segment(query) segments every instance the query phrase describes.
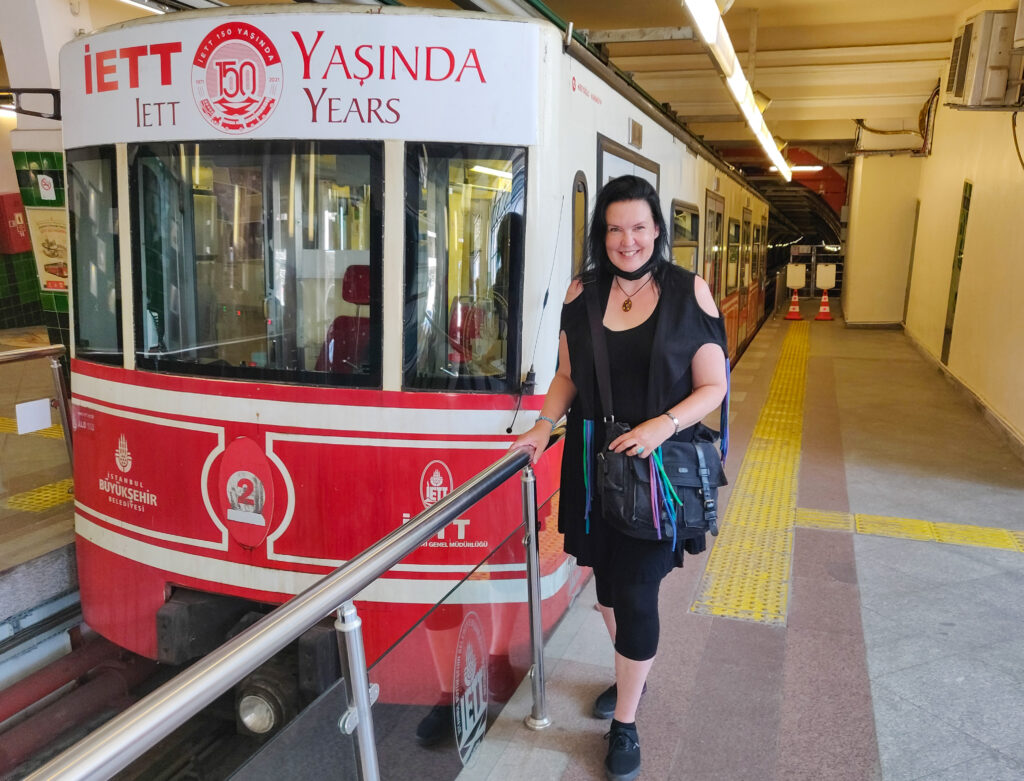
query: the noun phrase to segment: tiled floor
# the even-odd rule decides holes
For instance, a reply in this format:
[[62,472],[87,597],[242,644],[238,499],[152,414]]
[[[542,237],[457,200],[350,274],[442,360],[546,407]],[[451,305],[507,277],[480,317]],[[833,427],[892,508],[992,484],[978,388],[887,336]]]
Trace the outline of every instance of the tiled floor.
[[[645,762],[640,779],[823,781],[998,781],[1024,778],[1024,554],[1019,533],[1024,527],[1024,466],[965,396],[945,380],[900,331],[847,330],[840,321],[811,322],[792,563],[783,627],[691,612],[708,556],[689,559],[685,570],[671,574],[661,590],[662,644],[637,718]],[[606,723],[588,716],[593,699],[612,679],[612,652],[588,585],[546,648],[550,729],[535,733],[522,726],[531,706],[529,685],[520,688],[460,779],[601,779]],[[735,479],[765,398],[789,323],[769,320],[738,367],[743,395],[733,394],[733,446],[728,472]],[[987,548],[983,529],[960,545],[910,537],[911,521],[876,523],[872,534],[856,533],[855,519],[865,514],[962,526],[1006,528],[1012,549]],[[804,302],[804,317],[813,317],[818,302]]]

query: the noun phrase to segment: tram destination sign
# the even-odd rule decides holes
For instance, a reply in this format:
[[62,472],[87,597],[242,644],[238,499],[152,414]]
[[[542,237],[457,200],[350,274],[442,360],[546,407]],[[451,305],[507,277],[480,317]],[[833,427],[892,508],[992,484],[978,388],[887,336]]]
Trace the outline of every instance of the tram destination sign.
[[537,142],[539,71],[541,26],[531,23],[417,14],[317,13],[237,13],[231,15],[201,14],[185,19],[131,24],[74,40],[62,49],[60,59],[64,146],[70,148],[124,142],[226,139],[400,139],[426,141],[465,141],[525,145]]

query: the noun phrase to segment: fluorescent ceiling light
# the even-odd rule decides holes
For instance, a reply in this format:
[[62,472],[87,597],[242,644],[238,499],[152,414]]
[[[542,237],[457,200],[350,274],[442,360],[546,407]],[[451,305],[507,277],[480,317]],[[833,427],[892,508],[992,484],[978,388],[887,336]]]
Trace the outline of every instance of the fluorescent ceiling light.
[[[823,170],[824,166],[822,165],[793,165],[789,167],[791,172],[819,172]],[[773,172],[779,169],[775,166],[771,166],[768,170]]]
[[123,3],[155,14],[166,14],[165,10],[151,6],[143,2],[136,0],[119,0]]
[[715,0],[683,0],[683,3],[693,19],[698,29],[698,33],[706,44],[709,44],[717,38],[718,28],[722,16]]
[[752,90],[735,55],[735,51],[721,17],[716,0],[680,0],[697,28],[698,34],[711,53],[712,58],[725,80],[728,88],[750,129],[777,170],[787,181],[791,181],[792,174],[763,118]]
[[708,46],[727,79],[732,73],[734,68],[738,66],[734,49],[727,31],[723,22],[719,21],[718,27],[714,38],[707,42]]
[[513,177],[511,173],[479,165],[475,165],[469,170],[472,172],[491,175],[505,179],[512,180]]

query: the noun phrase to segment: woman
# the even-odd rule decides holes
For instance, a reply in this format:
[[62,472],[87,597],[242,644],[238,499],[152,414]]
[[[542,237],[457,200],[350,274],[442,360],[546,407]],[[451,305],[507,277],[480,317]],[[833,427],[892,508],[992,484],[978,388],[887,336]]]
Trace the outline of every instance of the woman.
[[726,391],[725,333],[708,285],[701,278],[668,262],[669,238],[656,191],[647,181],[631,175],[609,181],[597,197],[588,243],[589,255],[583,271],[569,286],[562,311],[558,367],[535,425],[516,439],[513,447],[532,449],[534,463],[541,457],[555,422],[567,414],[567,432],[562,465],[559,522],[566,552],[575,556],[579,564],[593,567],[599,607],[615,648],[615,683],[597,697],[593,713],[600,718],[613,717],[605,766],[611,781],[630,781],[640,772],[640,753],[635,713],[657,650],[659,627],[657,599],[661,580],[675,567],[682,567],[683,551],[698,553],[705,549],[703,536],[686,538],[681,543],[639,540],[615,530],[602,520],[599,497],[586,495],[594,465],[584,465],[584,454],[605,443],[584,286],[596,285],[602,307],[615,419],[629,423],[632,429],[609,443],[609,449],[645,459],[670,437],[691,441],[695,424],[720,405]]

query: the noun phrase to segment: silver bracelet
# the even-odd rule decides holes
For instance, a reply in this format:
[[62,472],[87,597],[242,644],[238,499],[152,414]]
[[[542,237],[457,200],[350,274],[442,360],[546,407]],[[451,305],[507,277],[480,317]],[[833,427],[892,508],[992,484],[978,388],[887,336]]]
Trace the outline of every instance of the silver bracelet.
[[675,428],[674,435],[678,434],[680,430],[680,424],[677,418],[670,412],[666,410],[663,414],[669,418],[672,422]]

